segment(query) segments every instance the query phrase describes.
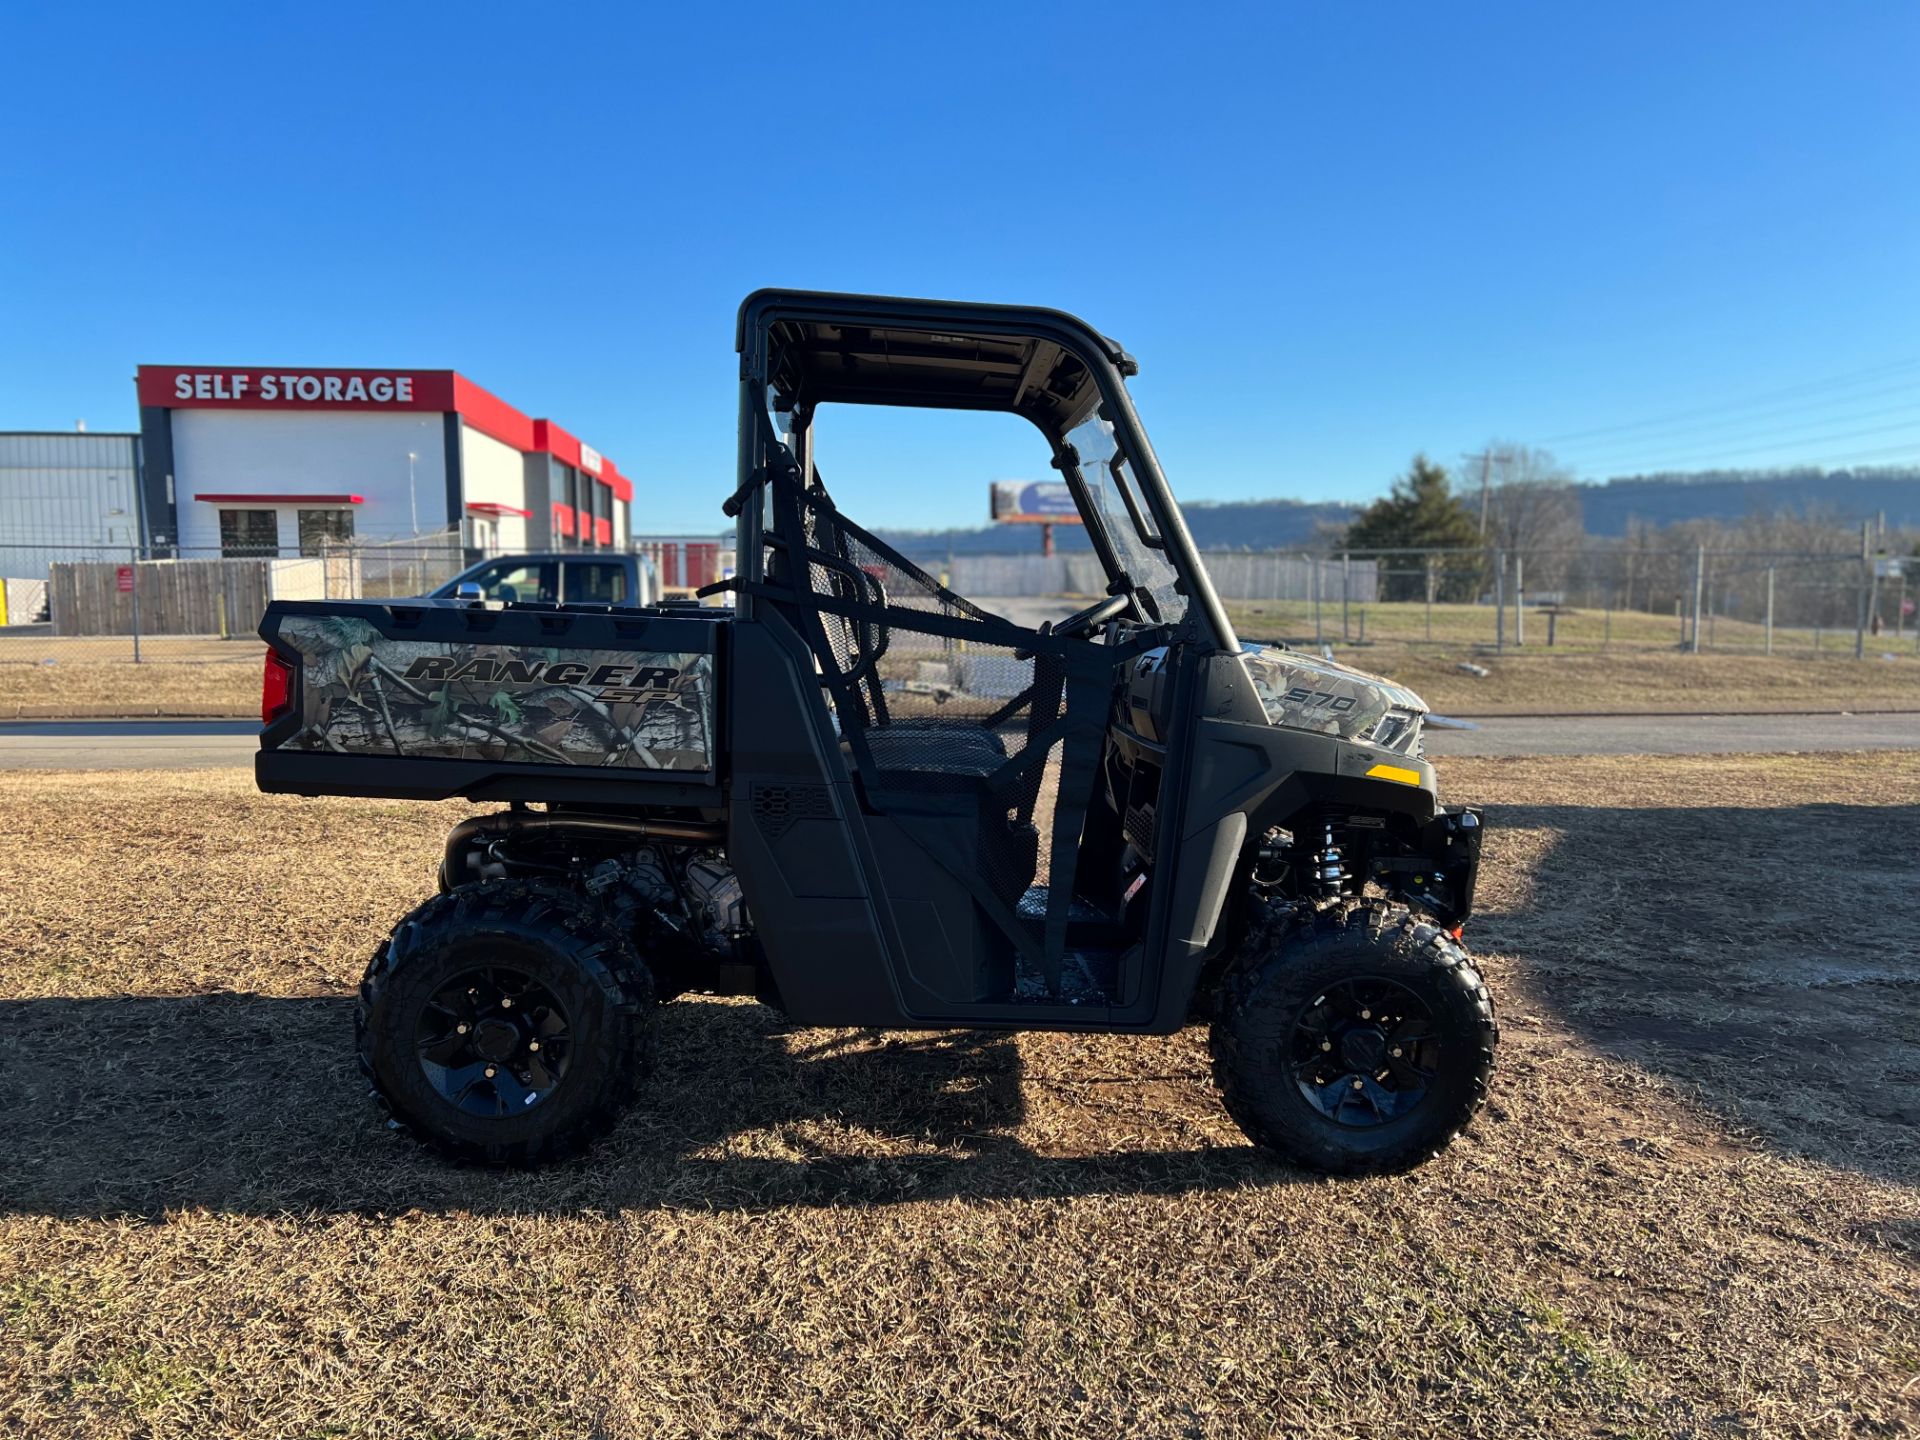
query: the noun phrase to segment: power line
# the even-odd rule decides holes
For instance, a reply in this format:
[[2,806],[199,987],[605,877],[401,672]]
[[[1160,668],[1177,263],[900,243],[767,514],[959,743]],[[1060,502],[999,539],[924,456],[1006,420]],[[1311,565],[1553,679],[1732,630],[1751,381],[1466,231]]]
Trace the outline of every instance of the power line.
[[[1692,437],[1735,429],[1777,417],[1829,411],[1834,407],[1847,407],[1895,396],[1912,399],[1920,396],[1920,382],[1910,380],[1897,385],[1850,394],[1828,396],[1815,400],[1772,407],[1762,416],[1727,416],[1702,422],[1652,427],[1643,435],[1624,437],[1616,442],[1601,440],[1601,451],[1617,451],[1622,445],[1636,446],[1648,440],[1663,443],[1687,443]],[[1832,416],[1837,420],[1868,417]]]
[[1861,383],[1882,380],[1893,374],[1920,369],[1920,357],[1890,362],[1863,370],[1759,393],[1741,400],[1720,402],[1664,415],[1544,437],[1537,443],[1544,445],[1561,444],[1631,431],[1653,429],[1702,417],[1765,406],[1779,400],[1835,389],[1843,390]]
[[[1830,417],[1777,429],[1754,431],[1722,441],[1696,442],[1660,452],[1644,451],[1640,454],[1659,454],[1662,462],[1725,455],[1751,454],[1784,441],[1787,445],[1820,444],[1906,429],[1920,424],[1920,406],[1909,405],[1844,417]],[[1912,417],[1891,424],[1808,436],[1805,432],[1838,422],[1880,418],[1890,414]],[[1581,467],[1591,469],[1618,469],[1620,462],[1587,462]]]

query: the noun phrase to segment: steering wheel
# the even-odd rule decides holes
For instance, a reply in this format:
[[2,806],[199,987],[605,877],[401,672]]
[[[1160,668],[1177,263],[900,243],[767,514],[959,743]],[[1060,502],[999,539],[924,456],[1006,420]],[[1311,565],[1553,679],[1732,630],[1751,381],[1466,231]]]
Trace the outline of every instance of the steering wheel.
[[1053,636],[1070,638],[1084,634],[1115,618],[1128,609],[1131,603],[1130,597],[1125,594],[1111,596],[1054,624],[1050,632]]

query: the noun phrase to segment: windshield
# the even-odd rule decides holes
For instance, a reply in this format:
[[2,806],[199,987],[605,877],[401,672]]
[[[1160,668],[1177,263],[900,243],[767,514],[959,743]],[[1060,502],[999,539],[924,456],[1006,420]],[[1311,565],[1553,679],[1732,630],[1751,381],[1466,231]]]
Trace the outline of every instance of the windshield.
[[1128,580],[1141,592],[1151,618],[1171,625],[1185,618],[1188,601],[1176,588],[1177,575],[1160,544],[1160,537],[1124,457],[1120,453],[1111,423],[1097,410],[1065,437],[1078,456],[1080,473],[1101,525]]

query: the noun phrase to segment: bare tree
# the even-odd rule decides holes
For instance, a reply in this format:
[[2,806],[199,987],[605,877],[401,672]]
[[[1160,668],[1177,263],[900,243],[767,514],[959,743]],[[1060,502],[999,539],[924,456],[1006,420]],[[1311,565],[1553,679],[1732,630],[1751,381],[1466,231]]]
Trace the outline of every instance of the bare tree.
[[1491,442],[1482,456],[1471,457],[1463,466],[1463,474],[1486,473],[1487,545],[1524,559],[1529,590],[1563,588],[1586,539],[1580,497],[1569,470],[1547,451],[1510,442]]

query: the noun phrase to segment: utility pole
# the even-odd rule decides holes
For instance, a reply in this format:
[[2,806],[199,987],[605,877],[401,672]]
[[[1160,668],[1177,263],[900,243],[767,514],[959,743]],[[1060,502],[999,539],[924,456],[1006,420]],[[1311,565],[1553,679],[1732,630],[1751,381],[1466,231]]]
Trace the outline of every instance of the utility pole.
[[1479,537],[1483,547],[1487,535],[1490,509],[1490,475],[1493,453],[1491,447],[1481,453],[1481,485],[1479,527]]

